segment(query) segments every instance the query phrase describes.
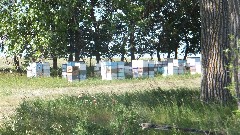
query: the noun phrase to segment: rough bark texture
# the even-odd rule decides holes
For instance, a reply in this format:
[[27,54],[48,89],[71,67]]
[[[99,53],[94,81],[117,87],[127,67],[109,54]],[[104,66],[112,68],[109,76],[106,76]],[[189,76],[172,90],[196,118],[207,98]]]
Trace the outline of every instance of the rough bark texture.
[[202,66],[202,73],[201,92],[201,96],[202,100],[207,102],[211,101],[215,101],[219,102],[224,103],[231,98],[231,94],[227,88],[231,82],[231,79],[229,71],[230,57],[230,52],[227,52],[227,49],[230,49],[229,38],[229,13],[228,7],[229,5],[227,0],[201,0],[201,25],[202,29],[201,34],[201,44]]

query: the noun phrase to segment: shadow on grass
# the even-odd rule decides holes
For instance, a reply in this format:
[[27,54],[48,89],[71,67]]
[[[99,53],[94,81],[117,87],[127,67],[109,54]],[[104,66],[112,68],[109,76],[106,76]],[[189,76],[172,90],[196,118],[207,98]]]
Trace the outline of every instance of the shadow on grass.
[[[203,104],[199,98],[199,89],[193,89],[183,88],[166,90],[156,89],[131,93],[127,93],[119,95],[102,93],[94,95],[83,95],[67,97],[62,97],[58,99],[50,101],[39,100],[23,102],[17,110],[17,113],[12,122],[8,123],[4,128],[0,130],[4,134],[26,133],[31,134],[103,134],[101,133],[110,134],[148,134],[155,131],[142,131],[139,125],[139,123],[151,120],[158,122],[160,121],[170,123],[170,124],[175,123],[179,125],[188,126],[195,125],[195,128],[211,129],[220,128],[228,128],[227,123],[232,123],[225,120],[230,118],[235,106],[233,102],[232,105],[224,107],[219,105],[211,104]],[[234,127],[238,128],[238,126],[230,125]],[[174,134],[172,132],[168,134]]]

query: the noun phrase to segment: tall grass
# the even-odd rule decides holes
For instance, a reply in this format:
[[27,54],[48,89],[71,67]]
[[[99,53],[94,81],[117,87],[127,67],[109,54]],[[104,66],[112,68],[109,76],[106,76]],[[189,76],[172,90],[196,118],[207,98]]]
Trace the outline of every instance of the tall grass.
[[239,126],[240,117],[233,114],[232,111],[236,109],[235,103],[234,101],[225,106],[213,103],[205,104],[199,100],[199,89],[178,88],[180,89],[166,89],[168,90],[156,89],[132,93],[116,94],[106,94],[102,93],[94,95],[82,94],[78,96],[67,96],[52,100],[44,100],[24,101],[19,107],[16,114],[11,121],[7,122],[4,127],[0,129],[0,134],[84,134],[88,135],[93,134],[132,134],[145,134],[192,134],[190,133],[182,132],[177,130],[165,131],[161,131],[152,129],[146,130],[142,130],[139,124],[145,122],[149,122],[157,124],[165,124],[178,127],[199,129],[220,132],[227,134],[239,134],[240,124]]

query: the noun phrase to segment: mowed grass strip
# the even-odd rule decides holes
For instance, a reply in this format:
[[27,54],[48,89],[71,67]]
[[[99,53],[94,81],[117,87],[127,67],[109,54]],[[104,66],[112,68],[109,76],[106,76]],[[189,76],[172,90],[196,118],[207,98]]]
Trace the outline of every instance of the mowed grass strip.
[[174,89],[183,87],[194,88],[200,88],[200,75],[192,75],[170,76],[166,77],[158,76],[154,78],[138,79],[130,79],[120,80],[104,81],[99,78],[89,78],[85,81],[70,83],[66,80],[61,78],[54,77],[44,78],[27,78],[26,75],[12,74],[6,74],[0,73],[0,87],[1,85],[0,94],[1,101],[0,104],[0,123],[6,119],[13,114],[16,107],[24,100],[30,100],[38,98],[45,99],[53,99],[65,95],[72,96],[70,95],[77,96],[82,93],[96,94],[97,93],[114,93],[119,94],[127,92],[143,91],[145,90],[158,88],[167,89],[173,88]]

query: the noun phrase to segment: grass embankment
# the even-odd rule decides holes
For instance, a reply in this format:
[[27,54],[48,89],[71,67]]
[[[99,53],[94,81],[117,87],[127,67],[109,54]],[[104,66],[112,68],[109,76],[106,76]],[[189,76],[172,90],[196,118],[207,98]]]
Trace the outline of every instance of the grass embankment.
[[[5,77],[5,82],[0,81],[1,85],[6,90],[1,90],[1,96],[3,100],[14,98],[21,103],[17,108],[15,114],[10,121],[4,123],[0,131],[0,134],[187,134],[187,132],[183,132],[176,130],[164,131],[160,131],[152,129],[143,131],[139,125],[141,123],[148,122],[185,128],[192,128],[200,130],[204,130],[221,132],[227,134],[239,134],[239,126],[240,118],[231,112],[236,109],[234,103],[227,106],[223,106],[216,104],[203,104],[199,99],[200,76],[186,76],[158,77],[154,79],[135,79],[108,81],[104,81],[93,79],[77,83],[69,83],[64,80],[57,78],[40,78],[28,79],[25,77],[11,75]],[[46,100],[45,97],[53,96],[55,100]],[[16,98],[21,95],[30,97],[21,99]]]

